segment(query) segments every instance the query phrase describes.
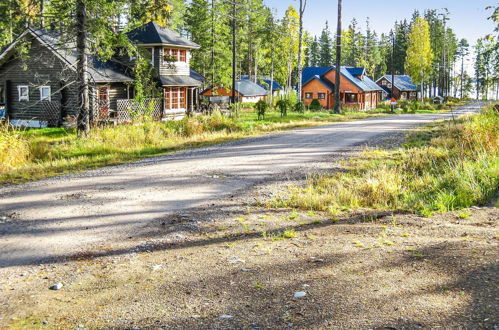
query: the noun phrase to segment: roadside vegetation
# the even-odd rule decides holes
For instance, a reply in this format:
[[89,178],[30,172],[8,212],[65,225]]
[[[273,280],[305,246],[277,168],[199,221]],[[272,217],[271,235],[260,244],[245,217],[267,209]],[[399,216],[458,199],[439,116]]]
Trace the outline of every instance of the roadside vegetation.
[[259,120],[253,109],[248,109],[239,113],[239,118],[224,116],[217,112],[210,116],[196,116],[177,121],[157,122],[146,120],[138,123],[113,127],[95,127],[88,137],[78,138],[74,129],[60,128],[30,129],[16,129],[4,124],[0,124],[0,182],[9,183],[16,183],[95,168],[107,165],[118,164],[152,156],[219,143],[232,141],[241,138],[284,130],[383,115],[379,112],[350,112],[339,115],[326,112],[318,112],[290,113],[283,118],[279,112],[271,111],[267,112],[265,119]]
[[309,210],[327,211],[334,215],[344,210],[364,208],[411,211],[428,216],[435,212],[451,211],[489,203],[498,194],[499,180],[499,138],[498,134],[499,116],[492,106],[488,106],[478,115],[466,117],[453,121],[438,122],[410,134],[402,148],[389,150],[367,150],[359,157],[345,162],[345,171],[316,177],[305,187],[292,188],[289,196],[277,202],[278,206],[294,207]]
[[[255,105],[243,104],[237,116],[228,116],[216,111],[211,115],[189,117],[178,121],[156,122],[147,116],[140,116],[135,123],[118,126],[94,127],[89,136],[78,138],[75,130],[67,128],[16,129],[6,124],[0,124],[0,183],[17,183],[86,170],[103,166],[119,164],[144,158],[213,144],[226,142],[267,133],[331,123],[386,115],[391,113],[388,106],[382,105],[377,109],[364,112],[347,109],[341,114],[335,114],[323,109],[306,109],[294,100],[276,100],[276,107],[266,107],[264,111]],[[439,112],[430,104],[413,106],[413,102],[408,102],[412,113]],[[394,113],[404,113],[409,111],[399,109]]]

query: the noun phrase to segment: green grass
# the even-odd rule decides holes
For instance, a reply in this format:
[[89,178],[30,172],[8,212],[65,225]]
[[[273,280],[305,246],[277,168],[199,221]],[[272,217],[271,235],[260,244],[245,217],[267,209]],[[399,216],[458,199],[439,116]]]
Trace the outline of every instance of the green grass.
[[29,129],[16,129],[0,124],[0,183],[17,183],[69,173],[73,173],[95,168],[138,160],[142,158],[176,152],[188,149],[227,142],[247,137],[296,128],[315,126],[327,123],[346,121],[384,115],[380,111],[336,114],[321,112],[290,113],[285,118],[276,112],[268,112],[265,120],[258,120],[255,112],[249,109],[240,112],[239,118],[235,119],[222,116],[217,113],[211,116],[198,116],[177,121],[140,123],[136,124],[92,129],[90,136],[78,138],[74,129],[61,128]]
[[394,150],[366,150],[362,156],[347,162],[346,171],[316,177],[305,187],[293,187],[289,198],[276,201],[275,206],[281,206],[323,211],[343,209],[349,210],[362,208],[400,210],[415,212],[425,215],[430,215],[435,212],[442,212],[462,209],[475,205],[485,205],[497,196],[499,183],[499,152],[498,141],[499,116],[489,107],[480,114],[453,121],[438,122],[411,133],[402,148]]

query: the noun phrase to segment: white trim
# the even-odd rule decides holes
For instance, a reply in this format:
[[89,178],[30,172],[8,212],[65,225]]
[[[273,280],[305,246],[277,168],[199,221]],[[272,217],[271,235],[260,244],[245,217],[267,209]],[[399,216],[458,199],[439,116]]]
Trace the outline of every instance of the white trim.
[[189,46],[173,44],[159,43],[151,43],[149,44],[136,44],[136,46],[143,46],[147,47],[156,46],[168,46],[180,48],[185,49],[198,49],[201,47],[199,46]]
[[[19,102],[24,101],[29,101],[29,86],[27,85],[19,85],[17,86],[18,90],[18,100]],[[26,88],[27,90],[27,95],[25,96],[21,96],[21,90],[22,88]]]
[[[42,100],[46,100],[50,102],[51,100],[51,86],[41,86],[39,87],[40,97],[41,102]],[[43,98],[43,92],[42,92],[44,88],[48,88],[48,96],[47,98]]]

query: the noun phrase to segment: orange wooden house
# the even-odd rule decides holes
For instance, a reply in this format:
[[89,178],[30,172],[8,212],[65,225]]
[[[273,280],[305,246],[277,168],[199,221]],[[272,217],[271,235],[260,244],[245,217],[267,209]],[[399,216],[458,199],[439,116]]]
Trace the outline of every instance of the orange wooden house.
[[[368,77],[365,68],[341,67],[340,92],[341,105],[344,107],[354,108],[358,110],[367,110],[376,108],[379,102],[383,101],[383,94],[384,90]],[[303,69],[302,78],[302,96],[305,106],[309,106],[314,99],[318,100],[323,108],[330,109],[334,108],[334,100],[335,76],[336,72],[335,67],[308,67]]]

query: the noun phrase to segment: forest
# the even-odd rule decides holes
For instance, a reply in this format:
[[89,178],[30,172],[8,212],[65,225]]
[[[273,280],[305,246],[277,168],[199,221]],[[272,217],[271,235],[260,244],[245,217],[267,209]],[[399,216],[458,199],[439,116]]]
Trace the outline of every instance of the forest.
[[[335,57],[335,39],[329,22],[325,21],[322,33],[316,37],[304,29],[302,36],[303,46],[299,55],[300,23],[300,12],[290,4],[283,17],[279,17],[263,0],[137,0],[123,1],[85,0],[88,19],[89,54],[96,54],[105,59],[111,58],[117,49],[129,51],[134,47],[119,32],[125,32],[152,20],[188,37],[202,47],[193,54],[191,66],[205,77],[207,85],[230,86],[232,79],[232,32],[235,31],[236,51],[236,76],[247,75],[254,76],[273,75],[274,79],[289,90],[297,83],[300,57],[302,66],[333,66]],[[376,79],[385,74],[410,74],[422,77],[413,77],[423,88],[427,97],[438,95],[485,98],[493,97],[499,83],[499,54],[496,37],[492,35],[476,40],[461,39],[448,24],[452,14],[445,10],[428,9],[423,12],[415,11],[410,18],[400,17],[388,33],[379,33],[371,28],[370,19],[365,17],[364,29],[360,28],[359,19],[355,18],[342,29],[341,65],[365,67],[372,78]],[[59,29],[69,39],[76,38],[75,20],[78,1],[42,0],[8,0],[0,3],[0,11],[7,14],[0,16],[0,50],[7,45],[28,26]],[[418,38],[411,40],[411,29],[418,24],[427,30],[427,50],[424,68],[411,68],[411,48],[417,47]],[[464,61],[473,53],[475,71],[473,77],[464,69]],[[492,20],[497,20],[497,9],[489,7]]]

